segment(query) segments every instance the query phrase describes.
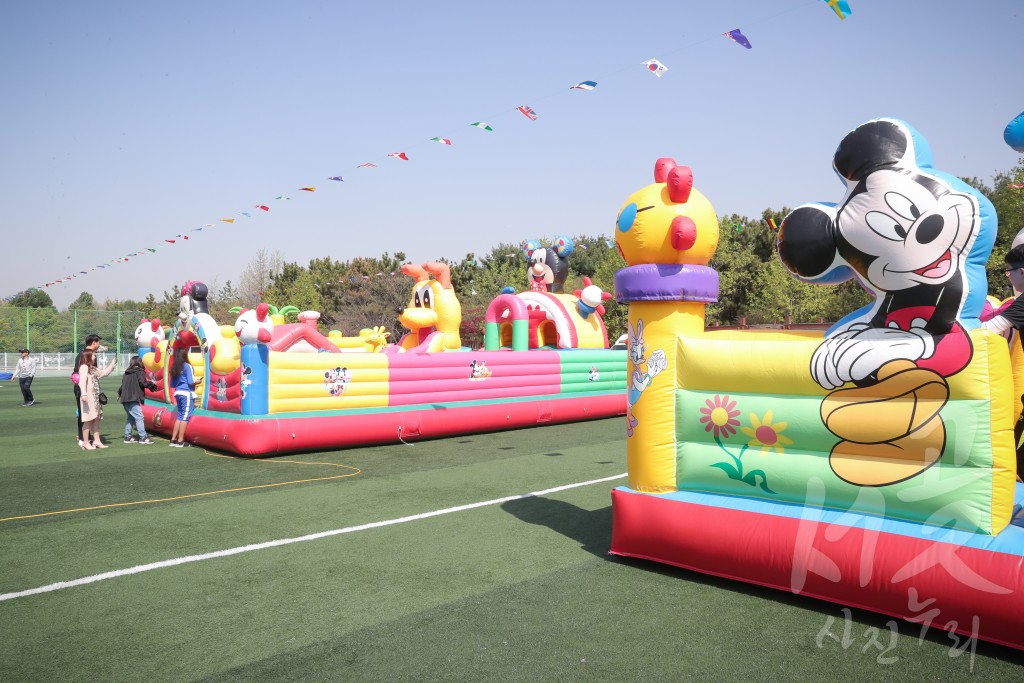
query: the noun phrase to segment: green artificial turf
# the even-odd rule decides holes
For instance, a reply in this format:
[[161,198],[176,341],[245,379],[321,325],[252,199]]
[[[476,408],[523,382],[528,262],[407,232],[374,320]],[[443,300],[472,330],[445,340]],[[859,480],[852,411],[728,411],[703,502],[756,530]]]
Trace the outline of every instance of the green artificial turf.
[[[396,524],[164,568],[0,602],[0,680],[176,681],[193,680],[532,680],[1020,680],[1021,653],[987,644],[952,658],[950,636],[933,631],[921,639],[920,627],[899,621],[894,641],[885,617],[854,611],[846,646],[822,634],[843,635],[844,615],[838,606],[640,561],[610,558],[610,490],[623,479]],[[0,594],[150,563],[376,522],[616,475],[625,471],[625,439],[620,419],[254,461],[217,457],[203,451],[120,444],[123,411],[116,404],[103,425],[112,447],[102,452],[81,452],[74,443],[74,416],[66,378],[36,380],[38,405],[22,409],[16,384],[0,389],[0,418],[6,440],[0,458],[0,518],[257,486],[347,473],[342,468],[298,462],[340,463],[360,470],[352,477],[0,522]]]

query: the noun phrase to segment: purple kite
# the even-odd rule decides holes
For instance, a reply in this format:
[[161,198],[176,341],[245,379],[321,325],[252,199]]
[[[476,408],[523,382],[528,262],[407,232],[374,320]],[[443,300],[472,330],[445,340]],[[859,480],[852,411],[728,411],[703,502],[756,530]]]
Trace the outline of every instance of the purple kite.
[[747,49],[752,49],[752,46],[748,39],[744,36],[740,29],[738,28],[723,34],[724,36],[729,38]]

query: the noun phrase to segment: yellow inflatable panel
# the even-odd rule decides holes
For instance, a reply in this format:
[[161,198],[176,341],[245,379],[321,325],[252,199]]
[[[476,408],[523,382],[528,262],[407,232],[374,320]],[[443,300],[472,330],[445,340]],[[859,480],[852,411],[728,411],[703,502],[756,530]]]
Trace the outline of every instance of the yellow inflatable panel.
[[271,351],[269,365],[274,370],[301,370],[318,369],[324,371],[340,366],[347,366],[349,370],[371,368],[386,369],[388,364],[385,354],[361,354],[299,353],[277,352]]
[[[324,398],[328,391],[323,380],[317,383],[299,384],[288,384],[276,382],[271,373],[271,381],[268,388],[270,399],[301,398]],[[387,397],[390,385],[386,382],[365,382],[360,379],[348,382],[343,385],[343,394],[336,396],[326,396],[332,400],[352,396],[382,396]]]
[[294,412],[344,410],[362,408],[378,408],[387,406],[387,396],[351,396],[346,395],[342,396],[318,397],[269,398],[269,413],[274,414]]
[[677,334],[702,334],[704,325],[704,304],[681,302],[670,307],[657,302],[633,302],[629,311],[629,369],[627,409],[627,458],[630,487],[637,491],[652,493],[676,491],[675,382],[677,367]]
[[[313,373],[308,370],[294,369],[282,369],[275,367],[270,370],[270,386],[272,387],[276,384],[292,385],[299,384],[306,384],[317,385],[323,383],[324,379],[323,373]],[[386,384],[389,379],[389,374],[386,368],[357,368],[345,362],[339,362],[328,366],[325,371],[339,367],[346,368],[352,376],[353,382],[381,382]]]

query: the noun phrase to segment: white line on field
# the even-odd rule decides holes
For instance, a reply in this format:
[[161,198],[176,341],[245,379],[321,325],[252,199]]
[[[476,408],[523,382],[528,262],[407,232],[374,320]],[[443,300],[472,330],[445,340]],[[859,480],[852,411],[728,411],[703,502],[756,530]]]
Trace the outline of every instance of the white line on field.
[[537,497],[575,488],[612,481],[626,477],[626,472],[618,475],[560,486],[538,491],[468,504],[387,520],[320,532],[297,537],[274,540],[212,552],[175,558],[102,573],[67,581],[58,582],[16,592],[0,594],[0,601],[4,601],[81,586],[102,581],[174,566],[224,557],[344,534],[420,520],[531,497]]

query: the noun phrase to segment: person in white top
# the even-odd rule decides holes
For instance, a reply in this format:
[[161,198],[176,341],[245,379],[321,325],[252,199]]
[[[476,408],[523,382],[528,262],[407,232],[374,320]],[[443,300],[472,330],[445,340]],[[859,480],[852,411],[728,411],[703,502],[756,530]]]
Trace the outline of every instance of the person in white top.
[[17,362],[11,381],[18,380],[24,399],[22,406],[31,406],[35,403],[33,394],[31,390],[31,386],[36,370],[36,361],[30,357],[30,353],[29,349],[20,349],[21,358]]

